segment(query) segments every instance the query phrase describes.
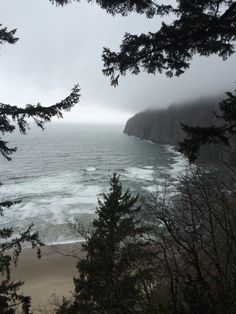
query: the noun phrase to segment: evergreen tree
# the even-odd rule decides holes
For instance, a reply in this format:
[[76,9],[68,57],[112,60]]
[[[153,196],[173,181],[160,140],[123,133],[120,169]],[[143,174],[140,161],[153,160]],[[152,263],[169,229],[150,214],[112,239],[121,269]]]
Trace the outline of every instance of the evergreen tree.
[[[102,8],[112,15],[119,14],[126,15],[132,12],[136,12],[140,14],[145,14],[149,19],[158,16],[162,16],[173,15],[173,21],[168,24],[163,22],[161,28],[155,32],[150,32],[146,34],[136,35],[126,33],[120,47],[120,52],[114,52],[107,48],[104,49],[103,57],[104,65],[104,74],[111,78],[111,84],[116,86],[120,75],[125,75],[129,71],[133,74],[138,74],[141,69],[150,73],[163,72],[169,77],[175,75],[179,76],[189,68],[191,59],[195,54],[199,54],[203,56],[208,56],[212,54],[216,54],[225,59],[235,52],[234,43],[236,36],[235,28],[236,26],[236,1],[230,0],[187,0],[167,1],[163,4],[156,0],[86,0],[89,2],[95,2]],[[62,6],[72,2],[81,2],[78,0],[50,0],[51,2]]]
[[[190,62],[195,54],[206,56],[216,54],[225,60],[235,52],[236,26],[236,1],[230,0],[177,0],[174,5],[172,0],[164,4],[160,4],[158,0],[96,0],[95,2],[112,15],[119,14],[126,15],[133,11],[140,14],[144,14],[149,18],[168,15],[173,16],[173,22],[168,24],[163,22],[161,28],[155,32],[150,32],[146,34],[136,35],[126,33],[120,47],[120,51],[116,52],[112,51],[108,48],[104,48],[103,55],[104,66],[103,73],[110,78],[112,86],[117,86],[119,78],[129,72],[133,74],[138,74],[142,70],[153,74],[158,73],[164,73],[169,77],[182,75],[190,66]],[[219,106],[222,112],[223,124],[219,127],[212,125],[204,128],[200,127],[182,126],[187,135],[186,140],[180,143],[180,150],[188,157],[191,162],[196,160],[199,154],[199,150],[202,145],[213,143],[222,143],[229,146],[229,138],[235,134],[235,96],[229,93],[227,99]],[[64,5],[74,1],[72,0],[49,0],[58,5]],[[76,2],[80,0],[74,0]]]
[[[69,96],[57,103],[53,105],[47,107],[43,106],[39,103],[36,105],[32,105],[28,104],[23,108],[17,106],[1,103],[0,104],[0,134],[12,133],[18,128],[21,134],[26,134],[30,127],[28,121],[31,118],[35,122],[37,126],[43,129],[46,122],[50,122],[52,117],[63,118],[63,111],[70,111],[73,106],[79,102],[80,96],[79,92],[80,92],[79,86],[77,83],[72,90]],[[11,159],[10,155],[16,151],[16,147],[12,148],[8,147],[8,143],[0,138],[0,152],[5,158],[9,160]]]
[[[152,18],[158,15],[160,16],[171,15],[176,18],[169,25],[163,22],[161,28],[155,32],[149,32],[148,34],[134,35],[126,33],[120,47],[120,52],[113,52],[108,48],[104,48],[103,56],[104,66],[103,73],[110,77],[112,86],[117,86],[120,75],[125,75],[128,71],[134,74],[138,74],[142,70],[152,74],[164,72],[168,77],[178,76],[185,72],[190,66],[190,62],[195,54],[206,56],[217,54],[225,60],[235,52],[236,26],[236,1],[230,0],[177,0],[174,6],[172,1],[166,4],[160,4],[159,1],[151,0],[95,0],[95,2],[109,13],[113,15],[118,14],[126,15],[131,12],[136,12],[140,14],[145,14],[148,18]],[[184,125],[182,126],[187,135],[186,140],[180,144],[180,148],[181,152],[185,153],[191,162],[195,160],[198,156],[201,145],[220,142],[229,145],[229,136],[234,135],[235,127],[229,124],[234,120],[235,108],[230,112],[232,106],[235,102],[234,95],[230,94],[225,102],[223,111],[221,104],[220,108],[224,119],[224,110],[228,113],[226,123],[219,127],[213,125],[205,128],[195,127]],[[5,42],[14,43],[19,39],[15,37],[16,30],[9,31],[0,24],[0,44]],[[79,0],[48,0],[57,5],[63,6],[72,2],[79,2]],[[93,0],[87,0],[89,3]]]
[[[32,225],[30,225],[27,230],[15,237],[13,228],[9,227],[0,230],[0,272],[3,278],[0,282],[0,313],[5,314],[10,314],[14,313],[17,306],[22,303],[22,309],[23,313],[29,313],[30,299],[17,292],[22,285],[24,282],[12,282],[10,268],[11,270],[12,261],[16,266],[23,244],[28,241],[33,247],[38,247],[38,256],[40,256],[40,251],[38,246],[42,245],[38,233],[32,231]],[[54,105],[48,107],[44,107],[39,104],[35,106],[31,105],[28,105],[24,108],[0,103],[0,134],[5,135],[3,134],[14,132],[18,126],[21,133],[25,134],[29,128],[28,119],[32,118],[40,128],[44,128],[44,123],[49,122],[53,116],[62,117],[63,110],[68,111],[75,104],[79,101],[79,88],[77,84],[68,97]],[[10,154],[16,151],[16,147],[12,148],[8,148],[8,142],[0,139],[0,154],[8,160],[11,160]],[[10,207],[20,200],[2,200],[0,197],[0,214],[3,215],[5,207]],[[14,253],[10,255],[10,249]]]
[[[23,283],[24,282],[12,282],[10,268],[11,270],[12,261],[16,266],[23,244],[28,241],[33,247],[37,247],[39,258],[40,254],[39,246],[42,245],[37,232],[33,232],[32,229],[33,225],[30,225],[27,230],[23,232],[19,235],[14,237],[14,232],[13,228],[9,227],[0,230],[0,272],[2,275],[2,279],[0,282],[0,313],[5,314],[12,314],[20,303],[22,304],[22,310],[25,314],[29,313],[30,298],[24,296],[18,292]],[[53,116],[62,117],[63,110],[68,111],[75,104],[79,101],[79,87],[76,85],[69,96],[60,102],[54,105],[48,107],[44,107],[39,104],[35,106],[31,105],[28,105],[24,108],[0,103],[0,132],[2,135],[13,132],[18,127],[21,133],[25,134],[29,128],[28,119],[32,118],[40,128],[44,128],[44,123],[49,122]],[[0,152],[7,160],[11,160],[10,154],[16,151],[16,147],[12,148],[8,148],[8,142],[0,139]],[[0,214],[3,215],[4,209],[13,205],[20,200],[4,200],[0,198]],[[10,255],[10,251],[14,252]]]
[[224,60],[235,52],[234,46],[234,42],[236,38],[236,1],[218,0],[177,0],[175,6],[172,1],[164,5],[158,4],[159,1],[146,0],[116,0],[112,1],[102,0],[95,1],[110,13],[114,14],[119,13],[126,14],[131,11],[136,11],[149,17],[171,15],[176,18],[171,23],[167,24],[163,22],[161,28],[155,32],[150,32],[146,34],[136,35],[126,33],[120,47],[120,51],[116,52],[112,51],[108,48],[104,48],[103,56],[104,66],[103,73],[111,78],[111,85],[117,86],[120,75],[125,75],[128,71],[133,74],[137,74],[142,70],[146,71],[153,74],[158,73],[165,73],[169,78],[174,75],[178,76],[185,72],[190,66],[190,62],[195,54],[206,56],[217,54]]
[[79,274],[78,278],[74,279],[75,287],[75,301],[72,307],[66,307],[69,305],[64,303],[59,313],[100,313],[120,314],[131,313],[142,313],[141,309],[144,303],[145,298],[141,287],[146,275],[146,269],[137,266],[139,260],[140,266],[145,258],[146,242],[142,240],[142,235],[148,229],[140,226],[139,222],[140,208],[137,204],[137,197],[132,197],[128,190],[124,193],[118,176],[115,173],[110,180],[110,192],[103,195],[103,201],[99,200],[99,206],[96,212],[99,217],[93,221],[93,230],[89,238],[83,246],[83,249],[86,253],[86,258],[78,262],[77,267]]
[[[16,236],[14,236],[14,232],[12,228],[6,228],[0,229],[0,271],[1,275],[0,286],[0,314],[13,314],[21,303],[22,307],[22,313],[29,314],[29,310],[31,303],[31,298],[28,296],[24,296],[19,290],[24,282],[20,281],[15,282],[11,277],[11,269],[12,263],[16,266],[20,254],[22,249],[22,245],[27,242],[31,244],[32,248],[37,248],[37,254],[40,259],[40,246],[44,244],[40,241],[38,232],[33,232],[32,229],[33,225],[30,225],[27,229]],[[11,205],[15,202],[1,202],[0,204],[1,208],[13,206]]]
[[[30,307],[31,301],[30,297],[26,296],[19,292],[20,287],[22,286],[23,282],[15,282],[11,277],[11,269],[12,263],[16,265],[24,243],[29,242],[33,248],[37,247],[38,258],[40,255],[40,251],[39,246],[42,245],[37,232],[33,232],[32,229],[33,225],[31,225],[24,231],[15,237],[13,228],[9,227],[0,229],[0,272],[2,276],[0,283],[0,314],[11,314],[15,313],[17,307],[22,303],[22,312],[26,314],[30,314]],[[79,102],[80,95],[79,92],[79,86],[75,85],[70,94],[70,95],[63,100],[51,106],[45,107],[40,104],[34,105],[27,104],[26,106],[20,107],[8,104],[0,103],[0,134],[3,135],[14,132],[18,128],[21,134],[25,134],[30,127],[28,121],[30,118],[35,122],[37,126],[43,129],[45,122],[50,122],[52,117],[57,117],[62,118],[63,111],[69,111],[73,106]],[[7,43],[10,44],[15,44],[18,39],[16,36],[16,29],[10,31],[0,23],[0,45]],[[9,147],[7,142],[0,137],[0,154],[8,160],[11,160],[11,155],[16,151],[16,147]],[[3,215],[4,209],[13,205],[20,200],[4,200],[0,198],[0,215]]]
[[206,127],[195,127],[186,125],[182,123],[182,127],[186,134],[186,138],[181,142],[179,143],[180,147],[180,151],[185,154],[188,158],[190,162],[194,162],[199,156],[200,146],[212,144],[217,144],[221,143],[229,147],[235,137],[236,133],[236,90],[235,93],[227,92],[227,98],[219,104],[220,115],[215,114],[220,121],[222,121],[221,125],[213,125]]
[[[52,117],[63,118],[63,111],[70,111],[73,106],[79,102],[80,96],[80,89],[77,83],[73,88],[70,94],[64,99],[52,105],[47,107],[43,106],[39,103],[35,105],[28,104],[22,107],[20,107],[10,104],[0,103],[0,134],[12,133],[18,127],[20,132],[24,135],[29,128],[28,118],[30,118],[35,122],[37,126],[43,129],[45,122],[50,122]],[[9,30],[0,23],[0,45],[7,44],[14,44],[20,39],[16,37],[16,29]],[[14,148],[9,148],[6,141],[2,140],[0,136],[0,152],[6,159],[11,160],[10,155],[17,150]]]

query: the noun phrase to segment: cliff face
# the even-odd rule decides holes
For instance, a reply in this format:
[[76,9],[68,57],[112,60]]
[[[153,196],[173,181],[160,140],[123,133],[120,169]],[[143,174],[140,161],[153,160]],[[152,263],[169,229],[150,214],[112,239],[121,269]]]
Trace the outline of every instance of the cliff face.
[[128,120],[125,126],[124,131],[125,134],[130,135],[164,144],[170,144],[175,145],[184,138],[184,133],[181,128],[180,122],[194,126],[196,125],[205,126],[215,123],[215,124],[220,123],[213,113],[213,111],[217,111],[219,101],[223,98],[215,98],[213,99],[206,99],[181,106],[170,106],[166,109],[160,110],[148,110],[136,114]]

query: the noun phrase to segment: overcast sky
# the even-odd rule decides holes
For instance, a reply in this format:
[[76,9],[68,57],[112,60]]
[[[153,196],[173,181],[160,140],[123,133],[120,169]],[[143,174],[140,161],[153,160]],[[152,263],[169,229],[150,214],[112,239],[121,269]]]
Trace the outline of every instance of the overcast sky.
[[116,16],[112,17],[96,5],[82,0],[80,4],[74,3],[63,8],[54,6],[47,0],[0,0],[1,23],[9,28],[18,28],[17,35],[20,39],[15,45],[5,45],[0,48],[0,101],[21,105],[40,102],[44,105],[49,105],[67,96],[74,84],[80,82],[82,96],[80,104],[64,117],[66,121],[124,122],[133,114],[144,109],[166,107],[170,104],[183,102],[204,96],[219,94],[226,90],[234,90],[236,78],[236,54],[224,62],[217,56],[205,58],[195,57],[189,70],[182,77],[169,79],[162,75],[149,75],[144,73],[137,76],[129,75],[121,78],[118,88],[111,87],[108,78],[103,76],[101,54],[104,46],[117,50],[125,32],[136,34],[149,31],[155,31],[159,29],[161,21],[159,17],[149,20],[142,15],[132,14],[127,17]]

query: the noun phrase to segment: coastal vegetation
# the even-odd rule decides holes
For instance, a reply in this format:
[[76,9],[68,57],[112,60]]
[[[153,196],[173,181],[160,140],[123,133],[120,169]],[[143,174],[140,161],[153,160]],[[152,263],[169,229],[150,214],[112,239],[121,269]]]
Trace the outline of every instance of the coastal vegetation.
[[[218,163],[231,158],[235,151],[235,140],[232,136],[235,132],[235,114],[233,113],[235,106],[235,95],[231,93],[225,96],[200,99],[189,103],[169,106],[167,109],[151,110],[152,109],[137,113],[127,121],[124,130],[125,134],[138,137],[144,139],[163,144],[170,144],[175,146],[181,151],[186,154],[191,162],[196,161]],[[218,102],[221,103],[219,108]]]
[[[99,201],[96,218],[92,225],[92,229],[86,233],[83,249],[86,255],[84,259],[77,263],[78,274],[74,281],[75,290],[71,300],[65,299],[55,310],[56,314],[81,313],[126,314],[130,313],[163,314],[216,314],[228,314],[236,312],[236,288],[235,179],[235,160],[226,160],[222,169],[192,168],[182,177],[176,194],[172,198],[167,192],[155,196],[144,203],[127,191],[123,192],[119,178],[115,173],[110,180],[110,191]],[[163,72],[169,77],[182,74],[190,66],[190,62],[195,54],[206,56],[216,54],[225,59],[234,53],[236,18],[236,2],[219,0],[199,1],[178,0],[176,6],[159,4],[150,0],[96,0],[98,4],[109,13],[126,15],[133,11],[151,18],[158,15],[163,16],[171,14],[176,18],[169,26],[164,22],[158,32],[138,35],[126,34],[117,54],[106,47],[103,54],[104,74],[110,77],[112,85],[117,86],[119,77],[129,72],[136,74],[143,70],[149,73]],[[25,296],[18,291],[23,282],[14,282],[11,278],[11,264],[17,262],[23,243],[27,241],[40,252],[39,247],[42,243],[37,232],[32,232],[32,225],[27,230],[15,237],[12,228],[0,229],[0,270],[3,277],[0,284],[0,312],[8,314],[15,313],[17,306],[22,305],[22,313],[30,313],[30,296]],[[229,147],[236,133],[236,96],[229,92],[226,99],[220,104],[217,125],[192,126],[182,125],[187,137],[181,144],[181,150],[192,162],[196,160],[201,146],[218,142]],[[62,112],[70,110],[79,100],[79,86],[75,85],[70,95],[60,102],[48,107],[29,105],[23,108],[3,103],[0,104],[0,131],[2,135],[13,132],[18,128],[23,135],[29,128],[28,119],[32,118],[38,127],[43,128],[45,122],[50,122],[53,116],[62,117]],[[0,26],[0,44],[17,42],[16,31]],[[6,141],[0,140],[0,153],[9,161],[16,148],[8,146]],[[4,209],[19,201],[14,199],[0,202],[1,215]],[[50,0],[59,5],[69,4],[71,0]]]
[[115,173],[110,180],[110,193],[103,195],[104,201],[99,201],[99,207],[97,211],[98,218],[94,220],[91,230],[85,233],[80,231],[81,226],[77,225],[74,229],[81,233],[86,241],[83,247],[86,257],[77,263],[78,277],[74,279],[75,291],[71,300],[64,299],[63,303],[55,309],[56,314],[73,313],[162,313],[170,314],[179,313],[185,314],[196,313],[234,313],[236,309],[235,288],[236,246],[235,226],[236,222],[235,209],[235,178],[224,180],[212,171],[206,171],[205,167],[198,168],[194,167],[181,179],[176,195],[171,197],[166,191],[153,196],[149,201],[139,202],[137,197],[132,197],[128,191],[122,193],[122,186]]
[[[2,277],[0,284],[0,312],[6,314],[15,313],[16,307],[17,309],[21,303],[22,307],[22,313],[30,313],[29,310],[31,302],[30,296],[25,296],[21,293],[19,291],[24,282],[20,281],[16,282],[11,278],[11,269],[12,265],[17,265],[18,260],[23,246],[26,242],[36,249],[38,258],[40,258],[40,248],[43,244],[40,239],[38,232],[33,231],[33,224],[16,236],[12,227],[7,227],[0,229],[0,270]],[[0,131],[2,135],[16,131],[18,127],[21,134],[25,134],[29,129],[29,118],[33,119],[37,126],[43,129],[45,122],[50,122],[53,116],[62,117],[62,112],[70,110],[72,106],[76,104],[79,100],[79,88],[77,84],[68,97],[54,105],[48,107],[44,107],[39,104],[35,106],[31,105],[27,105],[25,108],[1,103],[0,106]],[[8,141],[0,140],[0,154],[9,161],[11,160],[11,155],[16,151],[17,147],[8,147]],[[4,210],[21,201],[20,199],[10,199],[8,200],[0,200],[0,214],[4,216]],[[5,37],[3,36],[2,43]]]
[[[15,283],[11,276],[11,268],[13,264],[16,266],[23,246],[26,242],[30,243],[32,247],[37,249],[37,254],[40,258],[40,246],[43,244],[40,239],[38,232],[33,231],[33,224],[16,236],[12,227],[7,227],[0,229],[0,272],[2,276],[0,283],[0,313],[7,314],[15,313],[17,307],[22,304],[22,313],[30,313],[30,309],[31,300],[30,296],[25,296],[19,292],[20,288],[23,284],[22,280]],[[63,118],[63,111],[69,111],[73,106],[79,102],[80,95],[79,92],[80,90],[78,85],[75,85],[70,95],[63,100],[53,105],[46,107],[40,104],[34,105],[29,104],[24,107],[2,103],[0,103],[0,132],[2,136],[19,130],[20,134],[26,134],[30,128],[29,119],[33,120],[37,126],[43,129],[46,122],[50,122],[53,117]],[[15,44],[18,39],[15,35],[16,30],[8,31],[8,28],[0,26],[0,44]],[[18,148],[9,146],[8,142],[0,138],[0,154],[10,162],[11,156]],[[9,200],[0,200],[0,214],[4,216],[4,210],[22,201],[18,199],[11,199]]]
[[[155,200],[154,205],[147,204],[153,215],[152,231],[144,242],[148,246],[147,254],[152,260],[149,265],[155,265],[155,270],[147,269],[151,279],[145,281],[145,287],[137,284],[137,288],[143,296],[148,295],[149,304],[141,304],[136,298],[136,307],[119,308],[94,310],[89,311],[95,313],[118,313],[230,313],[236,312],[235,303],[235,236],[234,232],[235,220],[235,163],[227,167],[233,175],[228,177],[226,171],[220,181],[217,174],[206,169],[190,172],[181,182],[178,196],[172,201],[167,198]],[[132,11],[145,14],[150,18],[156,15],[176,15],[176,19],[169,25],[163,22],[159,32],[137,35],[125,34],[119,52],[114,52],[105,47],[103,54],[104,68],[103,73],[110,77],[112,86],[117,86],[119,78],[129,72],[137,75],[142,69],[150,73],[163,72],[169,77],[182,75],[189,67],[191,60],[196,53],[205,56],[216,54],[225,59],[234,53],[236,5],[235,1],[177,1],[176,6],[156,3],[152,1],[119,1],[109,2],[101,0],[96,2],[109,13],[114,15],[118,13],[125,15]],[[199,155],[199,150],[202,145],[217,143],[229,146],[230,140],[235,134],[235,111],[236,97],[231,93],[227,93],[227,97],[219,106],[220,113],[216,116],[221,120],[219,125],[192,126],[182,125],[187,137],[180,145],[182,151],[189,158],[190,162],[195,161]],[[86,301],[80,289],[79,294],[75,294],[75,298],[78,302],[74,312],[80,313],[80,309]],[[93,299],[95,292],[90,297],[95,307],[99,305],[104,296]],[[147,268],[141,263],[142,272]],[[138,274],[138,267],[132,273]],[[59,313],[68,313],[65,309]],[[60,4],[65,4],[70,1],[64,1]]]
[[[137,203],[138,197],[131,196],[128,190],[123,192],[122,187],[118,177],[115,173],[110,179],[110,191],[103,195],[103,199],[98,201],[97,217],[92,224],[91,230],[87,232],[85,238],[86,242],[81,246],[86,254],[86,258],[78,262],[77,266],[78,272],[78,278],[74,278],[75,288],[75,294],[74,301],[70,306],[64,303],[58,313],[96,313],[102,312],[107,313],[136,313],[142,305],[148,304],[148,295],[143,294],[142,291],[145,287],[145,283],[151,279],[150,274],[147,270],[151,267],[151,257],[147,242],[143,240],[149,228],[144,225],[141,221],[142,209]],[[81,228],[73,228],[79,232]],[[80,232],[83,236],[85,232]]]

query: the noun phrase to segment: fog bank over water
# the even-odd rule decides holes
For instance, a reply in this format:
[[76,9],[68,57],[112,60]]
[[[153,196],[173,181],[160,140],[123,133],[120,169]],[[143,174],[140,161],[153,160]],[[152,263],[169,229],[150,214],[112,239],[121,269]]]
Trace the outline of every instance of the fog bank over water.
[[[128,75],[120,79],[120,85],[116,88],[111,87],[108,78],[103,76],[101,55],[104,46],[117,51],[125,32],[133,34],[139,34],[158,30],[161,24],[161,18],[148,19],[144,16],[132,14],[126,17],[117,16],[112,17],[95,4],[89,4],[85,1],[71,4],[62,8],[53,6],[48,0],[35,1],[29,0],[0,0],[1,22],[10,29],[17,28],[17,36],[21,39],[14,45],[5,45],[1,47],[0,64],[0,89],[1,101],[20,105],[41,102],[46,105],[53,103],[65,97],[75,83],[80,82],[82,96],[80,104],[64,117],[67,121],[86,120],[99,122],[111,120],[121,120],[125,122],[126,118],[139,111],[148,108],[162,108],[174,103],[178,103],[235,89],[235,80],[236,56],[234,55],[225,61],[216,56],[206,57],[195,56],[189,70],[179,78],[175,77],[171,79],[159,74],[153,75],[142,73],[137,76]],[[166,22],[170,21],[169,17]]]

